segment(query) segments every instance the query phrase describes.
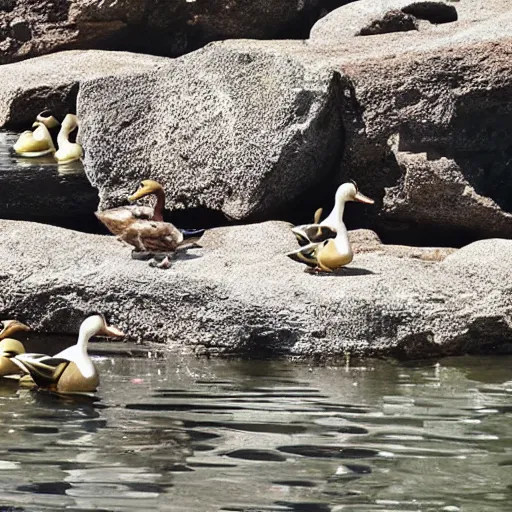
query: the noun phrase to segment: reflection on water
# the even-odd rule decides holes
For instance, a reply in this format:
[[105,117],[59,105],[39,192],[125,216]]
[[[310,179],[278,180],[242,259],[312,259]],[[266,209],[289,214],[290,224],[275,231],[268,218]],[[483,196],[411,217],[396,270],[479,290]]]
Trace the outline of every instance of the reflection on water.
[[97,232],[99,224],[93,213],[97,209],[98,199],[97,191],[88,181],[81,162],[77,161],[64,165],[58,165],[52,155],[36,158],[25,158],[17,156],[12,147],[20,134],[11,132],[0,132],[0,188],[5,191],[0,202],[0,218],[39,221],[85,231]]
[[23,170],[34,172],[49,172],[53,174],[62,176],[71,175],[84,176],[83,164],[79,161],[71,162],[64,165],[59,165],[58,166],[52,154],[36,158],[27,158],[18,156],[12,148],[19,136],[19,133],[4,131],[0,133],[0,172],[10,172]]
[[3,434],[0,438],[0,493],[5,510],[34,511],[79,510],[128,511],[307,511],[435,511],[494,512],[511,510],[512,416],[510,368],[512,357],[447,359],[438,364],[433,362],[409,364],[370,360],[352,367],[316,367],[278,362],[203,360],[172,355],[155,359],[127,356],[124,348],[118,354],[100,355],[95,359],[103,380],[97,398],[74,399],[26,390],[18,390],[15,383],[5,379],[0,385],[0,412]]

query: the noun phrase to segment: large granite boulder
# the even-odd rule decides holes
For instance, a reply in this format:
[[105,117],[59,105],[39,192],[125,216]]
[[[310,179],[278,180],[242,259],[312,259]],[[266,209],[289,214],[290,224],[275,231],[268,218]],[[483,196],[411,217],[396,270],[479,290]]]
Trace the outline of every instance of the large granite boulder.
[[[333,11],[314,26],[308,43],[315,55],[324,55],[328,65],[341,69],[342,95],[340,104],[346,139],[341,167],[342,175],[355,177],[368,192],[381,198],[378,223],[380,234],[410,237],[411,232],[420,232],[415,241],[420,243],[426,229],[435,237],[448,236],[452,242],[489,236],[512,237],[512,140],[508,129],[512,121],[512,12],[508,0],[453,2],[390,0],[362,0]],[[404,18],[409,19],[413,26],[405,32]]]
[[147,263],[130,259],[130,250],[111,237],[79,233],[50,226],[20,222],[0,221],[0,276],[2,283],[0,318],[17,317],[46,332],[75,332],[83,314],[100,309],[128,333],[130,339],[165,342],[171,348],[212,354],[267,355],[338,357],[348,354],[395,355],[413,357],[508,349],[512,340],[512,296],[510,292],[512,251],[512,241],[498,239],[476,242],[450,255],[440,262],[390,255],[385,247],[378,248],[378,240],[363,234],[354,238],[371,240],[372,250],[356,255],[352,265],[334,275],[314,275],[304,271],[304,267],[286,257],[285,253],[297,246],[288,224],[277,222],[214,229],[203,235],[202,247],[179,257],[168,270],[153,269]]
[[179,59],[156,72],[140,76],[113,77],[81,83],[78,99],[78,115],[82,122],[80,140],[84,147],[86,172],[93,185],[98,187],[102,208],[120,204],[137,186],[141,179],[155,179],[163,184],[167,193],[166,206],[171,209],[200,208],[219,211],[233,219],[269,217],[326,176],[338,162],[341,155],[339,114],[336,105],[334,74],[331,70],[314,71],[279,53],[246,50],[242,48],[230,49],[221,45],[213,45]]
[[348,0],[306,0],[296,2],[281,0],[211,0],[207,2],[176,0],[121,0],[113,1],[83,0],[1,0],[0,5],[0,64],[66,49],[115,49],[144,52],[158,55],[175,56],[197,48],[210,41],[229,38],[264,38],[305,36],[323,8],[343,4]]
[[48,108],[59,118],[76,109],[76,98],[79,85],[82,81],[105,76],[144,73],[155,69],[167,62],[165,58],[134,54],[126,52],[92,51],[68,51],[1,66],[0,95],[0,127],[29,128],[39,112]]

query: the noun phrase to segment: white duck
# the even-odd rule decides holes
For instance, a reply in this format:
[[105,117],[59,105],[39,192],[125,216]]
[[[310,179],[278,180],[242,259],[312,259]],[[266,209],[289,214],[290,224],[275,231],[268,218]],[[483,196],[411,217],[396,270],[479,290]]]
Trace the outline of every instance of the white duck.
[[320,242],[336,236],[338,218],[339,219],[343,217],[345,203],[348,201],[356,201],[374,205],[374,201],[358,191],[357,184],[353,181],[342,184],[338,188],[335,195],[335,203],[333,208],[329,215],[320,223],[320,218],[323,210],[320,208],[315,213],[313,223],[296,226],[292,229],[300,245],[306,245],[315,242]]
[[27,130],[22,133],[13,147],[13,148],[18,155],[29,158],[40,157],[50,153],[55,153],[56,149],[53,142],[49,129],[56,127],[60,123],[47,111],[43,111],[37,116],[35,121],[32,126],[34,130]]
[[356,184],[351,182],[343,184],[337,189],[333,211],[329,215],[322,223],[296,227],[294,232],[301,243],[305,237],[309,242],[308,235],[317,235],[319,228],[325,226],[335,234],[335,238],[329,238],[320,242],[311,242],[297,250],[286,254],[292,259],[322,271],[331,272],[348,264],[352,261],[353,255],[346,227],[343,221],[344,208],[347,201],[359,201],[371,205],[375,202],[358,191]]
[[20,354],[10,360],[18,365],[23,371],[31,376],[37,386],[61,393],[86,393],[95,391],[99,384],[99,375],[87,351],[88,342],[92,336],[99,335],[118,337],[124,336],[123,332],[112,326],[108,326],[103,315],[99,314],[94,314],[85,319],[81,324],[77,343],[53,356],[29,353]]
[[73,114],[67,114],[62,123],[61,128],[57,137],[58,150],[54,155],[59,164],[65,164],[80,159],[83,154],[82,146],[76,142],[74,143],[69,141],[69,136],[78,126],[78,118]]

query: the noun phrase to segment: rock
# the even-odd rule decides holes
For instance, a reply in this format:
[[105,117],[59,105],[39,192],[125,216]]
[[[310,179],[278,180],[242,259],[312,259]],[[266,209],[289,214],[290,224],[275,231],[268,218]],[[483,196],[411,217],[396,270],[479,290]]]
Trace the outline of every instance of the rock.
[[29,23],[23,19],[15,19],[10,23],[10,27],[12,31],[12,34],[15,39],[19,41],[28,41],[32,35]]
[[84,81],[99,77],[128,74],[134,75],[156,69],[168,60],[167,59],[123,52],[91,51],[68,51],[2,66],[2,79],[0,83],[0,126],[29,128],[39,112],[47,108],[51,109],[55,115],[61,118],[67,113],[76,109],[76,97],[79,84]]
[[[23,1],[1,0],[0,10],[6,23],[17,17],[25,19],[33,28],[30,39],[20,39],[8,51],[0,56],[0,64],[66,49],[115,49],[141,52],[169,56],[177,56],[200,47],[210,41],[231,38],[263,38],[304,37],[324,7],[333,4],[332,0],[302,0],[295,2],[284,0],[240,0],[236,1],[214,0],[207,2],[175,0],[119,0],[115,1],[79,0],[54,1],[40,0]],[[339,5],[347,0],[337,0],[334,4]]]
[[333,275],[312,275],[283,254],[297,246],[288,224],[277,222],[214,229],[206,233],[202,241],[203,248],[192,250],[176,259],[169,270],[154,269],[145,262],[130,259],[129,250],[111,237],[83,234],[54,227],[22,222],[0,221],[0,276],[2,281],[1,318],[15,316],[46,332],[75,332],[83,315],[93,310],[102,310],[133,339],[165,342],[173,349],[214,354],[234,354],[247,356],[278,355],[305,357],[339,357],[347,353],[370,355],[397,355],[415,358],[433,355],[488,351],[512,341],[512,296],[510,292],[512,251],[512,240],[487,240],[474,243],[453,254],[440,263],[390,256],[384,253],[357,254],[351,266]]
[[[327,66],[342,69],[340,103],[345,134],[345,149],[341,164],[342,176],[353,177],[368,194],[382,199],[371,224],[387,239],[406,239],[425,244],[425,237],[457,244],[465,240],[486,237],[512,237],[512,148],[508,131],[512,118],[512,12],[508,1],[502,0],[448,3],[393,0],[362,0],[334,10],[313,27],[308,43],[313,54]],[[416,17],[417,30],[366,37],[363,33],[385,21],[387,16],[399,12]]]
[[379,253],[400,258],[410,258],[419,259],[425,261],[442,261],[447,257],[455,252],[458,249],[447,247],[414,247],[402,245],[383,244],[378,236],[374,231],[366,229],[353,230],[348,232],[351,245],[354,253],[358,254],[373,252],[379,252]]
[[347,38],[358,36],[366,36],[419,29],[418,20],[425,20],[433,24],[451,23],[458,20],[457,8],[449,2],[437,1],[395,0],[382,0],[378,2],[374,0],[360,0],[335,10],[317,22],[312,29],[309,40],[313,43],[324,44],[334,44]]
[[[166,206],[170,209],[200,208],[219,211],[231,219],[261,218],[273,215],[327,175],[340,158],[340,125],[335,103],[333,71],[313,72],[299,62],[278,54],[245,49],[241,47],[234,50],[216,44],[184,57],[155,73],[90,81],[81,85],[78,101],[78,115],[82,122],[80,139],[85,151],[85,166],[88,177],[99,190],[102,208],[118,205],[129,195],[142,179],[155,179],[163,184],[167,194]],[[130,99],[125,98],[129,89]]]

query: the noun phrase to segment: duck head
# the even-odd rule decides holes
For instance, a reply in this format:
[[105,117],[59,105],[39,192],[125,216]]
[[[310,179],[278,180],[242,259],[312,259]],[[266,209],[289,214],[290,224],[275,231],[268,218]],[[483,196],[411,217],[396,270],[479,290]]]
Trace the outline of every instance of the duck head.
[[158,194],[163,192],[163,188],[161,184],[153,180],[143,180],[140,185],[140,187],[135,193],[128,197],[128,201],[134,201],[144,197],[148,195],[154,194]]
[[65,117],[63,121],[62,120],[61,130],[67,133],[71,133],[74,129],[78,127],[78,119],[76,115],[68,113]]
[[0,330],[0,340],[4,339],[16,332],[23,331],[30,331],[30,327],[16,320],[5,320],[0,322],[1,329]]
[[353,181],[342,184],[338,188],[336,194],[336,201],[343,201],[341,202],[354,201],[361,202],[367,204],[374,204],[374,200],[373,200],[361,193],[358,189],[357,184]]
[[59,123],[55,117],[53,116],[49,110],[45,110],[40,113],[36,116],[36,121],[33,125],[35,127],[37,122],[37,126],[40,126],[41,124],[45,125],[48,129],[51,129],[56,127],[60,124]]
[[80,327],[80,336],[87,339],[96,335],[114,337],[123,337],[125,334],[120,330],[113,326],[109,326],[103,314],[96,313],[87,317],[82,323]]
[[0,343],[0,357],[7,357],[9,358],[25,353],[25,349],[22,343],[17,340],[10,338],[5,338]]

